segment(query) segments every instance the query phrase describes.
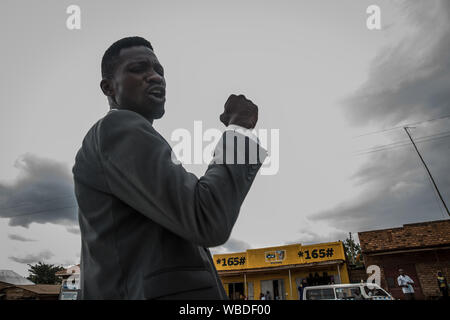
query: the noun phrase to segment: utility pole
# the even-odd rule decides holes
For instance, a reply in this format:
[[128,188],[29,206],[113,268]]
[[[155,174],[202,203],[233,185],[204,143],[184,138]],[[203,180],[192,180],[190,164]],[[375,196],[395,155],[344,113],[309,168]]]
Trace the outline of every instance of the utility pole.
[[450,213],[448,208],[436,184],[432,176],[430,171],[427,166],[424,160],[416,146],[408,130],[408,129],[412,127],[404,127],[404,129],[406,132],[414,147],[424,166],[429,176],[436,191],[448,215],[450,216]]

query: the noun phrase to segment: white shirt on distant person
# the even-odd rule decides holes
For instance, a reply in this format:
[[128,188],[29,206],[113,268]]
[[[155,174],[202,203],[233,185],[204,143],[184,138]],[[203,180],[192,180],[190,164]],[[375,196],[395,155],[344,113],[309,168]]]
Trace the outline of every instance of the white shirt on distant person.
[[399,287],[400,286],[407,285],[407,287],[402,287],[402,290],[404,294],[409,293],[414,293],[414,290],[412,285],[408,283],[414,283],[414,281],[407,275],[400,275],[397,279]]

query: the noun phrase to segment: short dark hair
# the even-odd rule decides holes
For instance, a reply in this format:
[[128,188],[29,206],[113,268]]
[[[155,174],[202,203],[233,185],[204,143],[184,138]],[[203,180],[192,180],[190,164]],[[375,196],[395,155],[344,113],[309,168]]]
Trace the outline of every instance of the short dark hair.
[[135,36],[131,37],[126,37],[119,40],[113,43],[105,52],[102,59],[101,64],[101,71],[103,79],[109,79],[113,77],[120,52],[122,49],[135,46],[144,46],[150,48],[153,52],[153,47],[149,41],[141,37]]

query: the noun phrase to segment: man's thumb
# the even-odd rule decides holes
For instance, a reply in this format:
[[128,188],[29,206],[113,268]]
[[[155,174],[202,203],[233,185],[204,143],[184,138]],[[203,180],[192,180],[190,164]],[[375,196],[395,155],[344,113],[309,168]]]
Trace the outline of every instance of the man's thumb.
[[220,116],[220,121],[226,125],[226,126],[228,125],[229,117],[224,113],[223,112]]

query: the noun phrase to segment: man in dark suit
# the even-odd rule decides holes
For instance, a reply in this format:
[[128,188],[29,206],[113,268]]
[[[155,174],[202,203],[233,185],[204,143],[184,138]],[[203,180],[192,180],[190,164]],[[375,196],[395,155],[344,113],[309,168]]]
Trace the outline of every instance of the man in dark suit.
[[[199,179],[172,159],[172,149],[166,141],[153,127],[153,120],[164,116],[165,86],[164,71],[148,41],[139,37],[128,37],[115,42],[105,53],[102,60],[102,79],[100,87],[108,99],[111,110],[88,131],[78,152],[73,170],[82,242],[81,261],[81,299],[227,299],[208,248],[225,243],[229,237],[245,197],[266,155],[266,151],[260,147],[257,138],[248,131],[256,126],[258,115],[257,106],[243,96],[230,95],[220,119],[227,127],[216,148],[213,159],[204,176]],[[235,161],[228,161],[230,153]],[[237,157],[245,161],[236,163]]]

